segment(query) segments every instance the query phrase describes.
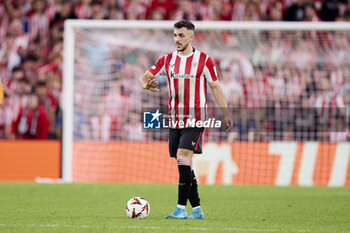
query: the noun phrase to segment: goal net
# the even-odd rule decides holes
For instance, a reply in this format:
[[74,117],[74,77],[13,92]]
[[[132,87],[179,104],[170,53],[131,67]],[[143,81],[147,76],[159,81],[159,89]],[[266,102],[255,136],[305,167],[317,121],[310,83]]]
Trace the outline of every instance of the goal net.
[[[229,133],[222,128],[205,130],[203,140],[203,154],[194,156],[193,164],[200,183],[207,184],[320,185],[339,186],[350,185],[349,160],[350,151],[349,138],[349,115],[347,109],[350,103],[350,25],[346,23],[313,23],[195,22],[196,34],[193,47],[208,54],[214,59],[219,78],[234,125]],[[174,51],[173,32],[173,22],[137,21],[102,21],[66,20],[65,27],[64,91],[63,160],[62,166],[63,180],[77,182],[124,182],[147,183],[176,183],[178,179],[176,162],[168,156],[168,130],[145,129],[146,113],[158,110],[166,114],[168,101],[167,77],[157,76],[160,92],[151,93],[140,88],[137,81],[160,57]],[[207,90],[207,116],[222,119],[208,84],[204,83]]]

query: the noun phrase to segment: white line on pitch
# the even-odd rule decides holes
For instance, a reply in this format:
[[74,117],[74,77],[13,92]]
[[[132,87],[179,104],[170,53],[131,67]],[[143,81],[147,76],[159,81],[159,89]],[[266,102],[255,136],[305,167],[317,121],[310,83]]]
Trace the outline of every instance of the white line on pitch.
[[[170,227],[148,226],[105,226],[83,225],[69,225],[47,224],[36,225],[32,224],[26,224],[22,225],[18,224],[0,224],[0,227],[31,227],[36,228],[34,227],[45,228],[100,228],[109,228],[132,229],[142,229],[165,230],[177,230],[181,231],[185,230],[196,231],[211,231],[216,230],[236,232],[240,231],[241,232],[280,232],[280,230],[276,229],[249,228],[219,228],[191,227]],[[307,229],[289,229],[293,232],[311,232],[311,230]],[[350,232],[346,231],[348,232],[343,232],[346,233],[350,233]]]

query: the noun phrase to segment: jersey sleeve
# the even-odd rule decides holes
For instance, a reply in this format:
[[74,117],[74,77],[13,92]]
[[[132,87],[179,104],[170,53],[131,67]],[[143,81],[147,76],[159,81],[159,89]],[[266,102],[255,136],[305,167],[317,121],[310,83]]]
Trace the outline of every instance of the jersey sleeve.
[[204,70],[203,70],[206,80],[210,83],[214,81],[218,80],[216,68],[214,62],[211,57],[208,57],[208,58],[205,64]]
[[165,65],[165,56],[164,56],[158,60],[155,65],[154,65],[150,68],[147,70],[150,72],[155,76],[161,75],[165,75],[166,74]]

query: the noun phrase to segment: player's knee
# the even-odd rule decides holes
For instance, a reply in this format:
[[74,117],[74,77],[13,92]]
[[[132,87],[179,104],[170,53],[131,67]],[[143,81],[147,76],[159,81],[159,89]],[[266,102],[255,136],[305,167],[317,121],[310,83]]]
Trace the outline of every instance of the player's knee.
[[180,165],[187,166],[191,166],[191,157],[189,157],[182,155],[178,155],[177,157],[177,161],[178,165],[179,165],[182,166]]
[[191,158],[192,158],[192,156],[194,152],[191,150],[179,148],[177,151],[177,156],[185,156]]

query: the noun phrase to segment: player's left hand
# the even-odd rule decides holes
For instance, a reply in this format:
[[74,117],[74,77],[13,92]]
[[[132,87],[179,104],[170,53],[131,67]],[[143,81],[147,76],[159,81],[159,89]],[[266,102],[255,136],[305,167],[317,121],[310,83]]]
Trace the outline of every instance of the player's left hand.
[[227,132],[231,131],[233,125],[233,121],[232,120],[229,116],[225,116],[224,120],[227,128],[226,129]]

